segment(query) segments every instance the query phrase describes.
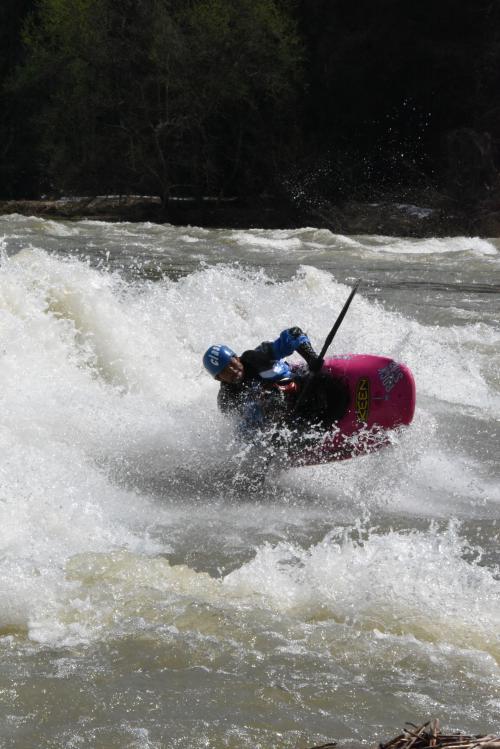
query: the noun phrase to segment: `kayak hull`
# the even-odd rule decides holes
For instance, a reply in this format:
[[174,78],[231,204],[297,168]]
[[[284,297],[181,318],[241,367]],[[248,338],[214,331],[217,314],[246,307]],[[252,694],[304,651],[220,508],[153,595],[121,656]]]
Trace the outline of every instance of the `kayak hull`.
[[416,399],[415,381],[409,368],[404,364],[395,361],[390,357],[361,354],[350,354],[325,360],[321,373],[342,381],[348,389],[349,401],[347,410],[340,420],[316,444],[289,456],[293,465],[310,465],[346,459],[371,452],[391,443],[390,432],[399,427],[410,424],[414,415]]

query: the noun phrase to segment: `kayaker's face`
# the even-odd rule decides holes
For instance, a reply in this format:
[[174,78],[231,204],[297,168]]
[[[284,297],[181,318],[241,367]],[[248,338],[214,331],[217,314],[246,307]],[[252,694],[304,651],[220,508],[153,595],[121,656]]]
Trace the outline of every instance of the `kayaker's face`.
[[238,357],[233,357],[224,369],[219,374],[216,379],[223,382],[231,384],[239,384],[243,380],[244,374],[244,368],[242,363]]

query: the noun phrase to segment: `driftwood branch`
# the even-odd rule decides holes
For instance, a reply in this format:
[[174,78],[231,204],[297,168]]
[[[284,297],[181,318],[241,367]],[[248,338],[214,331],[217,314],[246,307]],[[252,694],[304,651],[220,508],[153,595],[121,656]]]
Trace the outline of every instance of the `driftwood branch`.
[[[377,749],[500,749],[500,736],[490,734],[488,735],[470,736],[460,733],[441,733],[438,718],[418,726],[407,722],[402,733],[386,742],[379,744]],[[329,749],[336,746],[336,741],[311,748],[309,749]]]

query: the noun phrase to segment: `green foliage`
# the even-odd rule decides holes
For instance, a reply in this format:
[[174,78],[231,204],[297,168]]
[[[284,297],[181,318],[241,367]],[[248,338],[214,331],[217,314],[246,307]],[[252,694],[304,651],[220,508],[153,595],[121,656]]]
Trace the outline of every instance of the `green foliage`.
[[23,60],[23,49],[21,37],[21,30],[27,14],[33,10],[34,0],[3,0],[0,4],[0,195],[4,197],[25,196],[27,192],[36,191],[36,169],[33,164],[33,154],[36,149],[37,139],[30,126],[28,109],[22,97],[16,95],[8,83],[16,67]]
[[425,184],[429,180],[446,178],[446,133],[461,128],[490,133],[493,144],[500,142],[498,94],[500,63],[500,0],[483,0],[458,6],[454,0],[407,2],[400,0],[171,0],[1,0],[0,11],[0,189],[5,195],[39,189],[80,193],[148,191],[161,195],[166,206],[170,194],[256,194],[297,179],[314,200],[368,197],[397,182]]
[[50,175],[60,188],[78,191],[145,189],[160,194],[166,202],[173,185],[182,184],[199,194],[205,190],[261,189],[271,183],[291,137],[288,125],[300,76],[300,47],[292,22],[272,0],[199,0],[190,2],[113,0],[40,0],[37,15],[25,26],[24,38],[29,58],[17,78],[17,87],[25,91],[44,90],[45,96],[37,120],[43,136],[43,146]]

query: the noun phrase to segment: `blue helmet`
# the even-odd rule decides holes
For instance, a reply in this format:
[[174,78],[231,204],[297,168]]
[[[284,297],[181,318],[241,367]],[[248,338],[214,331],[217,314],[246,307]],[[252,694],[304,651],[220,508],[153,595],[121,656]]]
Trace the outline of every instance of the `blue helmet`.
[[215,378],[229,363],[232,358],[236,356],[235,352],[225,345],[221,344],[217,344],[211,346],[206,352],[203,357],[203,364],[206,370]]

